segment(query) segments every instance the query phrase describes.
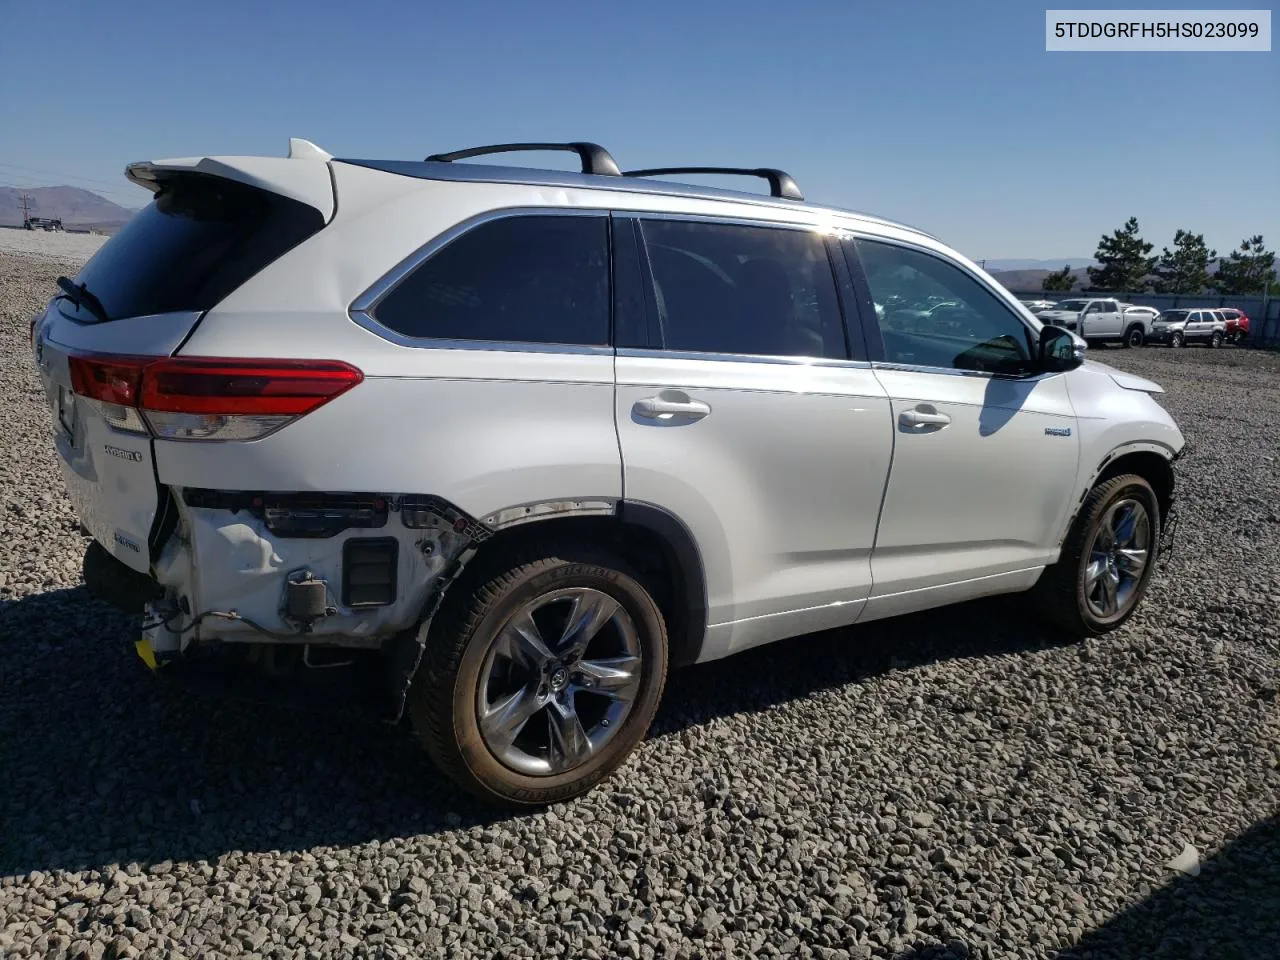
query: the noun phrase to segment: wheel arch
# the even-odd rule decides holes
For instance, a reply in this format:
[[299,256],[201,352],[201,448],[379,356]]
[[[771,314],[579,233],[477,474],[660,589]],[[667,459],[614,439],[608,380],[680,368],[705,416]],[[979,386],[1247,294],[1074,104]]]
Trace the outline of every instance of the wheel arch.
[[1174,457],[1164,448],[1154,444],[1141,444],[1122,447],[1112,451],[1100,463],[1084,490],[1067,526],[1067,532],[1072,528],[1089,493],[1100,484],[1117,476],[1131,473],[1140,476],[1150,484],[1156,495],[1160,510],[1162,525],[1171,512],[1175,497],[1174,492],[1175,480],[1173,468]]
[[527,542],[566,539],[600,545],[613,550],[635,567],[663,613],[668,629],[669,661],[674,667],[695,662],[699,654],[707,628],[707,588],[702,558],[693,535],[681,520],[662,508],[641,502],[619,501],[611,514],[580,516],[552,515],[499,530],[479,544],[470,563]]

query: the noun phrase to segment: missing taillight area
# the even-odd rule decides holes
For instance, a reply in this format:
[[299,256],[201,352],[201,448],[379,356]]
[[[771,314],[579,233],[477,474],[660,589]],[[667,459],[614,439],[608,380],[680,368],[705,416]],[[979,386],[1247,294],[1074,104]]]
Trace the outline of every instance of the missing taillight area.
[[[344,361],[277,359],[247,360],[197,357],[153,358],[95,355],[71,355],[68,361],[72,388],[77,395],[118,408],[137,409],[149,432],[161,439],[194,441],[207,440],[230,441],[259,439],[319,407],[362,382],[364,373]],[[107,410],[103,414],[118,428],[136,430],[142,426],[137,417]]]

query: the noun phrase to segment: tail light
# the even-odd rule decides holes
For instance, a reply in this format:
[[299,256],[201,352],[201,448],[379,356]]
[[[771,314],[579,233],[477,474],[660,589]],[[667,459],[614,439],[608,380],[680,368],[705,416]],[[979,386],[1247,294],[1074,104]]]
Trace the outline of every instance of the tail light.
[[70,357],[69,363],[73,392],[95,403],[102,415],[117,429],[151,433],[159,438],[181,440],[253,440],[264,436],[309,413],[363,381],[362,371],[338,360],[236,360],[192,357],[156,358],[87,355]]

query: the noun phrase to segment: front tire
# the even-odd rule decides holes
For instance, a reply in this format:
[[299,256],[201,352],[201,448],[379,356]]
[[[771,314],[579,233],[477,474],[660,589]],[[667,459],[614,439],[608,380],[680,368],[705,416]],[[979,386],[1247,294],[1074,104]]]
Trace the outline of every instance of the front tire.
[[1171,335],[1170,342],[1170,346],[1174,348],[1180,348],[1184,346],[1185,342],[1183,333],[1179,332],[1175,332]]
[[1100,636],[1119,627],[1132,616],[1148,590],[1158,556],[1161,522],[1158,501],[1149,483],[1137,474],[1117,476],[1098,486],[1087,497],[1064,545],[1058,562],[1045,570],[1032,593],[1049,625],[1075,636]]
[[468,567],[447,594],[430,630],[420,669],[407,703],[413,726],[433,761],[458,784],[486,802],[517,807],[544,805],[585,794],[618,767],[645,736],[659,703],[667,672],[667,632],[659,607],[625,561],[595,547],[569,542],[530,548]]

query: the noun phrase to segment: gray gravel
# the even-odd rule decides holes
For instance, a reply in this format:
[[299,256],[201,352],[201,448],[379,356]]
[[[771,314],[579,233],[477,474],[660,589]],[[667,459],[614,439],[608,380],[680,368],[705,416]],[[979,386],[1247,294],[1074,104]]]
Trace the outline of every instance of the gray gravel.
[[109,239],[106,235],[49,231],[0,228],[0,252],[25,254],[76,262],[75,266],[92,255]]
[[[1167,403],[1198,450],[1183,468],[1184,517],[1177,555],[1137,618],[1103,642],[1052,645],[1007,602],[990,602],[775,646],[675,674],[653,735],[618,776],[585,799],[537,814],[493,818],[436,776],[405,731],[179,695],[149,675],[131,654],[130,622],[88,598],[79,584],[80,537],[50,450],[48,419],[26,351],[27,320],[66,264],[0,252],[0,939],[7,957],[111,956],[910,957],[1259,957],[1280,951],[1280,356],[1241,350],[1107,350],[1105,359],[1166,384]],[[1191,843],[1204,865],[1194,878],[1166,866]]]

